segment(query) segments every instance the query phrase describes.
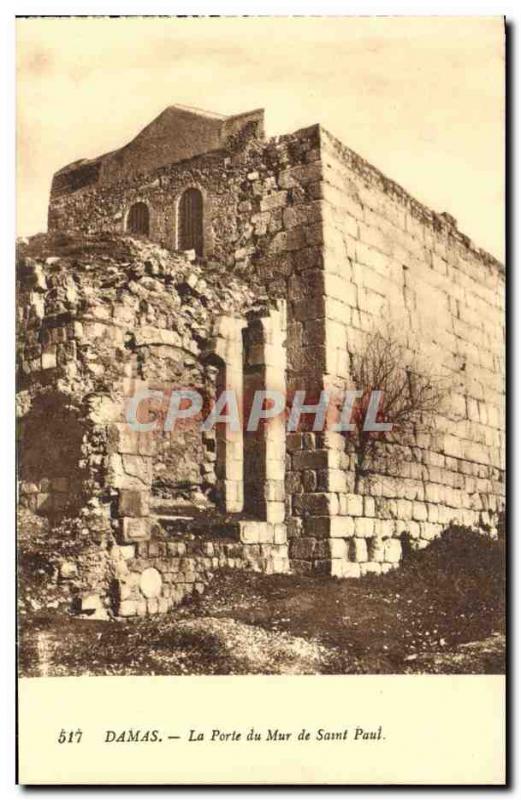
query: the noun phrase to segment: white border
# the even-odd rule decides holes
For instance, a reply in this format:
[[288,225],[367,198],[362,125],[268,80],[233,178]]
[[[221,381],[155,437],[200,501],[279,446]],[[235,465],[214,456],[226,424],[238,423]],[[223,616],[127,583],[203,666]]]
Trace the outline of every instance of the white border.
[[387,0],[324,0],[320,3],[307,0],[287,0],[283,3],[272,0],[220,0],[216,2],[211,0],[178,0],[174,3],[169,0],[54,0],[44,3],[39,0],[26,0],[22,3],[11,1],[7,6],[8,13],[20,15],[116,15],[174,15],[285,16],[299,15],[316,16],[457,16],[471,16],[506,15],[515,20],[516,3],[512,2],[501,3],[497,0],[474,0],[471,6],[463,0],[453,2],[446,0],[419,3],[414,0],[395,2]]
[[[3,538],[0,562],[0,631],[1,639],[0,690],[3,712],[0,727],[0,782],[3,798],[18,797],[22,789],[14,786],[14,758],[15,738],[14,715],[14,574],[15,552],[13,526],[14,512],[14,307],[14,255],[15,213],[14,120],[15,114],[14,15],[172,15],[176,14],[203,15],[314,15],[319,16],[352,15],[472,16],[505,14],[514,31],[510,44],[516,34],[515,27],[521,16],[518,3],[493,0],[475,0],[471,3],[442,0],[419,2],[389,2],[370,0],[348,2],[324,0],[319,4],[300,0],[235,2],[231,0],[195,0],[191,2],[111,0],[75,2],[60,0],[14,2],[7,0],[0,11],[0,76],[2,91],[1,137],[2,153],[9,153],[3,160],[0,190],[2,197],[0,220],[2,249],[1,292],[2,312],[0,316],[1,333],[0,364],[2,378],[1,439],[2,467],[0,488],[1,534]],[[509,465],[517,479],[511,495],[515,498],[521,489],[520,473],[513,468],[521,444],[519,428],[515,429],[513,418],[520,387],[519,371],[515,374],[514,354],[521,353],[520,326],[516,322],[521,280],[511,280],[508,300],[510,311],[510,348],[512,352],[510,398],[513,456]],[[517,60],[510,51],[510,63],[512,90],[512,131],[519,131],[519,89]],[[515,556],[515,566],[511,566],[512,573],[520,574],[520,547],[516,547],[517,515],[511,506],[510,532],[512,537],[511,554]],[[510,275],[518,271],[515,247],[516,218],[512,214],[510,236]],[[519,752],[518,736],[511,743],[512,778],[515,782]],[[511,179],[511,205],[515,210],[514,197],[519,175],[519,160]],[[379,794],[384,790],[361,791],[350,790],[351,796],[366,797]],[[511,614],[517,599],[516,582],[511,578]],[[518,664],[519,639],[511,656],[514,664]],[[176,790],[177,796],[194,797],[194,791]],[[107,797],[109,790],[84,790],[82,794],[94,792]],[[511,713],[516,720],[519,704],[517,699]],[[66,797],[70,791],[59,791],[59,797]],[[46,794],[58,794],[57,790],[49,789]],[[144,796],[147,790],[132,793]],[[472,796],[481,790],[470,790]],[[512,667],[511,682],[515,671]]]

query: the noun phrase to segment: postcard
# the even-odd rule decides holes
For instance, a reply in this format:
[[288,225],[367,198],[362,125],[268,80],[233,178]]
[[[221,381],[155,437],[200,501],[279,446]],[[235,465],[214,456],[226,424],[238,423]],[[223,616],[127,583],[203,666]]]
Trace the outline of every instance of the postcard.
[[17,19],[17,349],[19,782],[23,784],[498,785],[505,784],[505,20],[499,17],[74,17]]

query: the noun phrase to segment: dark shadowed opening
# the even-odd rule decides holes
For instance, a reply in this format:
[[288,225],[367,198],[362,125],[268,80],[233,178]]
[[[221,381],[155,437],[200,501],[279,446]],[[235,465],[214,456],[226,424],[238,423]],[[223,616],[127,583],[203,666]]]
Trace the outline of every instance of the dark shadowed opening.
[[180,201],[179,212],[179,250],[195,250],[196,254],[200,256],[203,254],[203,200],[201,192],[197,189],[193,188],[188,188],[183,194]]
[[136,202],[130,209],[127,221],[127,230],[132,233],[148,236],[149,234],[149,211],[147,205],[142,202]]

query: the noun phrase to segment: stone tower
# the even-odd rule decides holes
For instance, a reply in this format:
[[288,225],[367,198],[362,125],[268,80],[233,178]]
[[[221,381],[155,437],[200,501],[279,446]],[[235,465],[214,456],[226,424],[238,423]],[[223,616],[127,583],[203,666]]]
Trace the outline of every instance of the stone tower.
[[[69,165],[54,175],[49,206],[49,242],[61,242],[55,255],[29,249],[22,252],[21,284],[22,326],[35,334],[23,355],[24,424],[31,430],[31,414],[51,391],[77,400],[78,450],[95,440],[99,464],[83,464],[72,491],[66,475],[49,475],[50,466],[22,458],[22,497],[32,507],[51,513],[98,498],[116,542],[111,558],[123,564],[115,609],[130,614],[163,610],[196,586],[203,587],[207,573],[223,566],[351,577],[387,571],[400,560],[402,533],[423,547],[452,522],[494,530],[504,499],[504,267],[458,231],[454,218],[431,211],[317,125],[274,139],[265,139],[262,110],[227,117],[172,105],[122,149]],[[218,387],[231,388],[246,399],[257,389],[275,389],[289,396],[303,389],[310,404],[323,392],[350,389],[350,356],[389,318],[396,321],[411,352],[421,345],[451,382],[450,404],[437,421],[436,432],[401,447],[400,458],[387,457],[369,481],[355,485],[353,457],[342,433],[305,427],[288,433],[281,418],[256,433],[218,429],[213,436],[190,428],[168,436],[132,436],[125,427],[121,404],[139,387],[157,391],[168,386],[198,387],[211,402]],[[104,367],[90,375],[88,365],[101,361]]]

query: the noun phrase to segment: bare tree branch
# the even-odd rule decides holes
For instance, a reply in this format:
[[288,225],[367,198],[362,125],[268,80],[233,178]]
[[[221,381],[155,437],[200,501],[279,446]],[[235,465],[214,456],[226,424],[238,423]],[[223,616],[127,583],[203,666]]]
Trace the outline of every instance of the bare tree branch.
[[[369,472],[369,465],[374,463],[378,456],[378,448],[382,443],[401,444],[413,440],[420,432],[431,433],[434,429],[436,416],[439,412],[447,389],[441,377],[433,374],[425,364],[419,364],[417,356],[409,352],[388,326],[383,332],[375,332],[368,337],[364,349],[351,358],[351,370],[354,387],[362,392],[362,396],[356,406],[352,418],[354,429],[352,436],[355,455],[355,492],[359,488],[360,479]],[[372,391],[381,391],[381,400],[376,421],[391,423],[392,431],[378,432],[364,430],[364,421]],[[395,448],[397,457],[399,448]]]

